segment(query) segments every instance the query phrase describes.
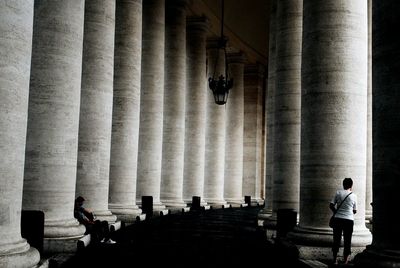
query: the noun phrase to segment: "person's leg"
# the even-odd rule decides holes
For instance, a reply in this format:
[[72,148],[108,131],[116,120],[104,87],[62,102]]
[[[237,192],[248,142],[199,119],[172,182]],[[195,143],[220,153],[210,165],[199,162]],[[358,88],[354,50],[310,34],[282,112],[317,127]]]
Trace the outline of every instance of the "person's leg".
[[341,241],[342,232],[342,228],[340,224],[338,223],[336,227],[333,228],[333,244],[332,248],[333,256],[333,262],[334,264],[338,264],[337,260],[337,256],[339,249]]
[[351,249],[351,242],[353,230],[354,221],[346,220],[343,231],[344,243],[344,252],[343,252],[345,264],[347,264],[348,263],[350,259]]

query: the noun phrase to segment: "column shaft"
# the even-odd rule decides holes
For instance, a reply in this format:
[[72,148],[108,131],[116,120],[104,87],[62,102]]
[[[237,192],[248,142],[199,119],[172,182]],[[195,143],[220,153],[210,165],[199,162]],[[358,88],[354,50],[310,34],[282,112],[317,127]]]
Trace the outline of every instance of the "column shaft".
[[[210,204],[219,205],[217,206],[226,204],[224,197],[224,173],[225,151],[225,128],[226,124],[225,119],[225,106],[216,104],[213,95],[212,91],[208,88],[207,105],[206,139],[205,162],[204,193],[204,200]],[[218,48],[218,39],[214,40],[208,40],[208,73],[207,77],[212,77],[215,71],[215,77],[222,75],[225,77],[225,57],[224,50]]]
[[109,207],[113,214],[116,214],[118,218],[127,222],[133,222],[141,211],[136,204],[137,159],[138,151],[139,125],[140,101],[141,60],[142,44],[142,0],[128,0],[122,1],[118,0],[116,4],[115,51],[114,56],[114,81],[111,147]]
[[[328,221],[331,214],[328,205],[337,189],[342,189],[342,179],[349,176],[354,180],[353,191],[358,195],[357,212],[355,218],[352,245],[353,253],[371,241],[371,234],[365,226],[365,203],[367,110],[367,2],[362,0],[350,1],[338,1],[332,0],[321,2],[313,0],[305,0],[304,5],[302,70],[301,135],[301,182],[300,205],[300,222],[293,235],[298,244],[306,245],[301,249],[300,254],[305,258],[315,258],[315,247],[318,247],[318,259],[331,259],[332,230],[328,226]],[[308,252],[309,247],[314,249]]]
[[228,54],[229,67],[234,83],[232,88],[229,93],[229,97],[226,106],[226,119],[225,150],[224,197],[227,202],[234,205],[239,205],[244,203],[242,192],[243,178],[243,136],[244,106],[244,82],[243,82],[245,57],[242,53]]
[[275,115],[274,106],[275,77],[276,65],[276,24],[277,0],[271,0],[269,32],[269,38],[268,81],[266,99],[266,147],[266,160],[265,175],[266,173],[265,182],[265,208],[260,212],[259,217],[264,219],[268,217],[272,214],[273,200],[273,174],[274,130],[274,119]]
[[261,180],[262,180],[259,166],[263,164],[261,156],[259,153],[262,133],[262,113],[261,113],[263,98],[262,99],[263,83],[263,73],[264,71],[261,65],[246,65],[244,73],[244,125],[243,148],[243,196],[251,196],[252,202],[254,205],[262,203],[261,194]]
[[113,92],[114,41],[115,17],[115,1],[99,0],[86,2],[85,7],[84,34],[83,49],[82,72],[81,101],[80,110],[77,177],[76,190],[76,196],[84,196],[86,200],[86,206],[90,208],[100,220],[106,220],[114,223],[116,219],[108,209],[110,155],[112,114]]
[[400,251],[399,244],[400,230],[398,226],[398,221],[394,219],[394,215],[398,210],[400,182],[398,174],[400,170],[400,122],[399,118],[400,112],[400,97],[399,93],[400,79],[398,75],[400,71],[399,56],[400,40],[396,37],[400,21],[397,15],[400,11],[400,2],[390,0],[388,1],[373,1],[372,52],[373,71],[372,75],[373,99],[373,109],[372,113],[373,121],[373,235],[373,241],[362,254],[357,255],[355,261],[356,267],[379,268],[400,267]]
[[278,2],[277,11],[276,62],[276,76],[275,99],[274,151],[273,184],[273,211],[274,217],[279,209],[292,209],[299,211],[300,169],[300,125],[301,103],[301,61],[302,27],[302,11],[303,4],[301,0],[282,0]]
[[185,132],[185,100],[186,78],[186,1],[167,0],[166,3],[165,54],[165,75],[164,98],[163,131],[161,186],[161,199],[162,203],[169,207],[185,207],[186,205],[183,201],[184,144]]
[[0,2],[0,48],[0,60],[1,64],[0,71],[0,186],[0,267],[33,267],[39,262],[40,258],[38,251],[30,246],[21,236],[21,215],[24,165],[29,87],[29,80],[31,61],[33,14],[33,1],[20,0],[7,3],[4,1]]
[[140,201],[142,196],[153,196],[153,204],[156,210],[165,208],[160,201],[161,168],[162,162],[163,111],[164,81],[164,52],[165,30],[165,0],[147,0],[143,2],[143,21],[142,44],[142,59],[140,117],[139,141],[137,180],[137,197]]
[[85,226],[79,225],[73,214],[76,178],[80,96],[82,63],[83,27],[84,15],[84,1],[42,1],[35,3],[33,37],[27,136],[24,186],[23,199],[23,209],[45,211],[44,250],[50,252],[67,252],[76,250],[76,243],[75,239],[81,237],[85,231]]
[[184,168],[183,197],[185,202],[190,202],[193,196],[198,196],[203,197],[204,185],[205,149],[206,110],[206,107],[208,91],[206,81],[206,37],[208,26],[208,21],[203,17],[201,18],[189,18],[187,22],[187,35],[186,39],[187,45],[187,86],[186,90],[185,135]]

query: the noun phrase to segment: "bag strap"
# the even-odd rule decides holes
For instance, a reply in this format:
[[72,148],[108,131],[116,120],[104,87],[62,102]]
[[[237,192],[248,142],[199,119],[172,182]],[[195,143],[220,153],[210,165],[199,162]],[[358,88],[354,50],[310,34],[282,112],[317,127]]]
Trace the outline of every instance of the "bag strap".
[[337,208],[335,213],[332,215],[335,215],[343,203],[350,194],[352,194],[352,192],[351,192],[347,195],[346,196],[341,202]]

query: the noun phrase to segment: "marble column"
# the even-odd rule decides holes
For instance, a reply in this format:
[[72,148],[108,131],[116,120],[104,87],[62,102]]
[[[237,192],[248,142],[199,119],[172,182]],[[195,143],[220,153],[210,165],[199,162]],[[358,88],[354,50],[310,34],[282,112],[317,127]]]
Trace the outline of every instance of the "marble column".
[[365,204],[367,129],[367,2],[362,0],[348,1],[331,0],[322,2],[314,0],[304,0],[303,16],[302,81],[301,126],[301,164],[300,223],[290,237],[298,246],[301,257],[306,258],[332,260],[332,229],[327,225],[331,214],[328,206],[337,189],[342,189],[342,182],[345,177],[350,177],[354,180],[353,190],[358,198],[352,242],[352,252],[355,253],[365,247],[371,240],[371,234],[365,226]]
[[270,13],[269,36],[269,47],[268,70],[267,92],[265,101],[266,101],[266,149],[265,155],[266,159],[265,176],[265,204],[264,209],[259,212],[258,218],[265,219],[272,215],[273,203],[273,174],[274,130],[274,119],[275,115],[274,106],[275,77],[276,65],[276,29],[277,25],[276,20],[277,4],[277,0],[271,0]]
[[[219,207],[227,204],[224,198],[224,175],[225,153],[225,140],[226,116],[225,105],[219,105],[215,103],[212,91],[208,88],[207,97],[206,134],[204,184],[204,198],[206,202],[215,207]],[[208,66],[207,68],[208,72],[207,77],[218,77],[222,74],[225,78],[225,57],[224,50],[219,48],[218,43],[220,39],[208,39],[207,42]]]
[[367,111],[367,165],[366,184],[365,213],[366,217],[366,221],[369,222],[372,220],[372,184],[372,165],[373,167],[372,158],[372,0],[368,0],[368,83],[367,88],[368,88]]
[[275,112],[274,136],[273,173],[273,213],[269,221],[276,223],[277,210],[281,209],[292,209],[298,212],[299,208],[300,174],[300,130],[301,98],[301,60],[302,38],[302,13],[303,2],[300,0],[279,0],[277,7],[276,61],[275,94],[274,108]]
[[400,40],[396,38],[400,22],[398,15],[400,11],[400,2],[391,0],[392,1],[373,1],[372,52],[373,72],[372,76],[373,98],[373,203],[373,240],[371,245],[367,246],[366,250],[355,257],[355,267],[378,268],[400,267],[400,252],[399,245],[400,231],[397,218],[395,218],[400,200],[399,190],[400,186],[399,176],[400,168],[400,122],[399,118],[400,112],[399,102],[400,98],[399,92],[400,80],[399,74],[400,70],[399,59]]
[[263,163],[260,152],[262,140],[262,103],[264,102],[263,93],[264,68],[259,64],[253,64],[251,65],[246,65],[244,72],[244,125],[243,148],[243,196],[251,196],[251,201],[253,205],[261,204],[263,201],[261,197],[262,173],[260,175],[260,167]]
[[26,240],[21,237],[21,216],[23,181],[27,119],[29,88],[29,80],[31,60],[33,17],[33,1],[20,0],[7,3],[4,1],[0,2],[0,45],[0,60],[1,64],[0,71],[0,146],[1,150],[0,161],[0,267],[34,267],[40,260],[39,252],[28,244]]
[[203,200],[204,182],[205,150],[206,109],[208,91],[206,77],[206,36],[209,26],[208,20],[204,17],[190,17],[187,19],[186,42],[187,53],[186,64],[187,84],[185,100],[186,100],[185,119],[185,135],[184,158],[184,170],[183,193],[183,198],[185,202],[190,203],[193,196],[200,196]]
[[44,239],[44,252],[72,252],[76,250],[76,240],[84,235],[85,227],[77,222],[73,214],[75,194],[77,165],[78,137],[81,84],[84,17],[84,1],[45,1],[35,2],[34,15],[33,40],[29,102],[25,168],[23,192],[23,209],[30,210],[42,210],[45,214]]
[[118,219],[128,222],[133,222],[141,212],[136,203],[137,162],[139,129],[140,95],[141,63],[142,39],[142,0],[117,0],[116,5],[114,71],[114,80],[112,126],[111,142],[110,171],[109,207],[113,214],[117,215]]
[[186,68],[186,0],[166,0],[165,23],[165,75],[164,94],[163,131],[161,185],[161,192],[160,196],[163,204],[171,208],[181,208],[187,206],[183,201],[183,183],[184,161],[185,118]]
[[143,25],[142,36],[141,91],[140,114],[139,141],[137,179],[137,201],[141,203],[141,196],[153,196],[153,202],[154,210],[161,210],[166,207],[160,202],[160,195],[162,156],[163,120],[164,75],[165,18],[165,0],[147,0],[143,2]]
[[78,158],[76,190],[76,196],[85,196],[85,206],[91,209],[99,220],[106,220],[110,223],[115,222],[116,216],[111,213],[108,208],[111,134],[113,94],[114,39],[115,19],[115,1],[102,0],[86,1],[85,8],[83,51],[82,70],[81,97],[79,125]]
[[229,94],[228,100],[226,104],[226,118],[225,151],[224,193],[224,197],[227,202],[233,206],[239,206],[245,202],[242,194],[243,178],[243,144],[244,122],[244,65],[246,61],[246,56],[241,52],[228,54],[229,70],[232,76],[234,82]]

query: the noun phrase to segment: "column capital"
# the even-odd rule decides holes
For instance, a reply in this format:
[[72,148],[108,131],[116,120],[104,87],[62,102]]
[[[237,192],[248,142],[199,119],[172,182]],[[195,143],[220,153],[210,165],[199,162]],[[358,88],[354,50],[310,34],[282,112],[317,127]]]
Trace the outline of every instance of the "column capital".
[[196,31],[201,31],[206,32],[208,31],[210,27],[210,23],[209,19],[205,16],[192,16],[186,18],[187,25],[187,29],[193,30]]
[[245,65],[244,74],[247,75],[256,75],[260,77],[262,77],[266,75],[266,73],[267,67],[260,63],[256,63],[254,64],[247,64]]
[[238,52],[228,53],[227,56],[228,63],[246,63],[247,59],[246,55],[241,51]]
[[[221,48],[221,38],[219,37],[210,37],[208,38],[207,39],[207,49],[216,49]],[[224,35],[225,43],[228,41],[228,38],[225,36]]]

